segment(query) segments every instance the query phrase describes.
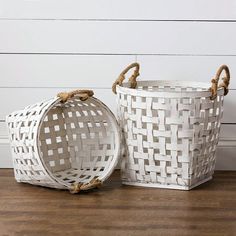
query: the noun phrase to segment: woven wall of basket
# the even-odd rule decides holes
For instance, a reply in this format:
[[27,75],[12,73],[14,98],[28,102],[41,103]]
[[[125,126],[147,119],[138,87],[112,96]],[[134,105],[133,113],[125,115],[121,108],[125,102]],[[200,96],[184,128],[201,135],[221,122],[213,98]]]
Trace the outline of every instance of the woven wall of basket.
[[[228,91],[230,76],[228,67],[224,65],[220,67],[214,79],[209,83],[182,81],[145,81],[137,82],[136,79],[139,74],[139,63],[133,63],[123,71],[113,85],[113,92],[117,94],[119,121],[124,134],[124,144],[126,148],[126,154],[122,161],[122,179],[124,184],[154,187],[181,189],[188,190],[212,178],[215,166],[216,152],[223,110],[223,100]],[[129,78],[129,83],[123,83],[126,74],[131,68],[135,68],[133,75]],[[222,82],[218,85],[222,71],[226,72]]]
[[119,127],[114,116],[107,106],[93,96],[92,90],[78,90],[68,93],[61,93],[55,98],[27,107],[23,110],[17,111],[7,116],[6,120],[8,127],[12,153],[15,177],[18,182],[26,182],[32,184],[61,189],[69,189],[73,194],[83,190],[99,187],[104,180],[109,177],[118,162],[120,145]]

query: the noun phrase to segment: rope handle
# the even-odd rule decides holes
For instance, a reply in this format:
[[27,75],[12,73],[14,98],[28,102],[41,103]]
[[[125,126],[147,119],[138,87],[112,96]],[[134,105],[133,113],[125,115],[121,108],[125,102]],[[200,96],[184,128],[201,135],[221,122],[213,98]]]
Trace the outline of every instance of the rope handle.
[[81,192],[79,191],[84,191],[95,188],[98,188],[102,186],[102,181],[98,179],[94,178],[88,183],[83,183],[85,184],[79,183],[73,184],[70,190],[70,193],[75,194]]
[[139,71],[140,65],[137,63],[133,63],[131,64],[122,71],[117,80],[113,83],[112,88],[113,93],[117,94],[116,93],[116,86],[119,85],[120,87],[125,79],[125,75],[130,69],[135,68],[135,69],[132,75],[129,79],[130,84],[130,88],[135,88],[137,86],[137,82],[136,79],[139,75]]
[[88,99],[88,98],[93,96],[94,94],[95,93],[91,90],[73,90],[75,91],[67,92],[62,92],[57,94],[57,97],[59,97],[63,103],[67,101],[69,99],[70,99],[76,95],[78,95],[78,96],[82,102],[83,101],[84,101]]
[[[229,69],[227,65],[222,65],[217,71],[215,78],[214,77],[211,81],[212,84],[210,88],[209,89],[212,93],[210,99],[213,100],[217,97],[217,89],[223,87],[224,89],[224,96],[228,94],[229,89],[228,88],[230,81],[230,73]],[[222,77],[222,84],[221,82],[218,87],[218,83],[221,75],[224,70],[225,72],[225,77]]]

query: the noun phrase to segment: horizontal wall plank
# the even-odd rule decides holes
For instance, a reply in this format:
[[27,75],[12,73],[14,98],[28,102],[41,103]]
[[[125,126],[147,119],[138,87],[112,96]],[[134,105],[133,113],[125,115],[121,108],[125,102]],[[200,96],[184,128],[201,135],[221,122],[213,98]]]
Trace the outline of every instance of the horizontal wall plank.
[[232,124],[222,124],[220,134],[222,142],[223,141],[235,141],[236,143],[236,124],[232,125],[234,124],[230,125]]
[[8,143],[1,143],[2,140],[0,138],[0,154],[1,152],[0,159],[0,168],[12,168],[13,166],[11,154],[10,149],[10,144]]
[[[113,82],[118,76],[121,71],[129,64],[135,61],[135,56],[102,56],[92,55],[88,56],[84,55],[32,55],[12,54],[10,55],[0,55],[0,74],[2,79],[0,83],[0,87],[85,87],[110,88]],[[211,57],[203,56],[196,57],[190,56],[138,56],[137,59],[141,66],[139,80],[155,80],[159,79],[170,80],[188,80],[210,82],[212,78],[215,74],[218,67],[222,64],[228,64],[232,75],[236,74],[236,57],[223,56],[219,57],[215,56]],[[230,89],[236,89],[236,81],[233,77],[230,84]]]
[[229,87],[232,89],[236,89],[236,80],[233,78],[236,73],[236,57],[224,56],[217,57],[217,56],[210,57],[206,56],[201,56],[197,57],[191,56],[138,56],[137,59],[141,66],[140,69],[140,80],[170,80],[197,81],[208,82],[210,83],[211,79],[215,76],[216,72],[220,65],[225,64],[229,66],[230,72],[232,76]]
[[6,123],[2,121],[0,121],[0,140],[1,138],[6,139],[6,138],[8,135]]
[[[4,120],[6,115],[13,111],[17,110],[22,109],[26,106],[43,100],[48,99],[55,96],[58,92],[71,90],[71,88],[58,89],[54,88],[23,88],[19,89],[15,88],[0,88],[0,101],[2,101],[1,105],[0,116],[0,120]],[[222,122],[225,123],[236,123],[236,113],[232,112],[235,108],[236,90],[231,90],[225,99],[224,106],[224,114]],[[100,99],[116,114],[116,96],[112,93],[111,89],[94,89],[95,97]]]
[[102,22],[76,21],[22,21],[0,20],[1,35],[0,40],[0,53],[38,53],[71,53],[124,54],[179,54],[183,55],[187,54],[202,55],[236,55],[236,49],[235,45],[236,37],[236,22],[205,23],[199,22],[112,22],[106,21]]
[[62,56],[56,55],[21,55],[0,55],[0,74],[2,79],[0,83],[0,87],[78,87],[87,87],[110,88],[124,67],[135,61],[135,56],[100,56],[92,55],[94,56],[66,55]]
[[236,170],[236,160],[235,156],[236,150],[236,146],[232,147],[218,147],[217,152],[216,166],[216,170]]
[[0,3],[1,7],[0,16],[2,18],[9,18],[13,19],[17,18],[34,19],[114,19],[159,20],[220,20],[224,20],[228,19],[232,20],[236,20],[236,4],[234,0],[229,0],[223,3],[221,0],[180,0],[176,1],[168,0],[151,0],[147,1],[135,0],[127,0],[124,2],[113,0],[102,0],[98,1],[88,0],[84,1],[80,0],[72,0],[68,1],[64,0],[49,0],[45,1],[41,0],[34,1],[16,0],[1,0]]

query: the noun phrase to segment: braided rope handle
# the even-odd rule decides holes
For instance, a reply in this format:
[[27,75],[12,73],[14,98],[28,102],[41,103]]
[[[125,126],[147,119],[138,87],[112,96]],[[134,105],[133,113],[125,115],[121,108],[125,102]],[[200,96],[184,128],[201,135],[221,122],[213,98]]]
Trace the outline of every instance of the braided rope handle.
[[112,87],[112,91],[116,94],[116,86],[119,85],[120,87],[125,79],[125,75],[130,69],[135,68],[134,72],[130,78],[129,79],[130,84],[130,88],[136,88],[137,84],[136,78],[139,76],[139,71],[140,65],[137,63],[133,63],[131,64],[122,71],[117,80],[113,83]]
[[[229,69],[227,65],[222,65],[218,70],[215,77],[211,81],[212,84],[210,88],[209,89],[212,93],[212,94],[210,98],[212,99],[210,100],[214,100],[217,96],[217,89],[223,87],[224,89],[224,95],[227,95],[229,90],[228,88],[230,81],[230,73]],[[222,84],[221,82],[218,87],[218,83],[221,75],[224,70],[225,72],[225,77],[222,77]]]
[[93,179],[88,183],[84,183],[84,184],[79,183],[73,184],[70,190],[70,193],[75,194],[80,192],[81,191],[85,191],[90,189],[97,188],[101,187],[102,183],[101,180],[95,178]]
[[69,99],[70,99],[76,95],[80,98],[80,100],[84,101],[88,99],[88,98],[93,96],[94,94],[95,93],[91,90],[73,90],[75,91],[67,92],[62,92],[57,94],[57,97],[59,97],[63,103],[67,101]]

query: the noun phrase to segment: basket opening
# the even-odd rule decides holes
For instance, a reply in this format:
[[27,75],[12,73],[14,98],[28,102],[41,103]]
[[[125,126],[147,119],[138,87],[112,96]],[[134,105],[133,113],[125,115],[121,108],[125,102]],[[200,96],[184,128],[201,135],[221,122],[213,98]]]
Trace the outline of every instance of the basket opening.
[[40,128],[39,137],[39,148],[42,161],[50,174],[56,179],[67,186],[69,186],[74,183],[86,183],[97,177],[100,179],[104,178],[110,171],[112,165],[114,165],[114,158],[116,158],[117,138],[117,131],[109,110],[98,100],[94,98],[90,98],[86,101],[82,101],[75,97],[64,104],[58,102],[51,107],[46,114]]
[[185,85],[187,86],[179,85],[157,85],[159,84],[152,86],[141,86],[143,85],[138,86],[138,89],[143,90],[159,92],[184,92],[189,91],[187,92],[194,91],[206,91],[210,88],[197,87],[191,86]]
[[[184,81],[166,80],[155,80],[151,81],[138,81],[137,84],[137,89],[140,90],[150,91],[157,92],[181,92],[208,91],[211,85],[207,83],[190,81]],[[123,86],[129,88],[129,83],[123,83]]]

